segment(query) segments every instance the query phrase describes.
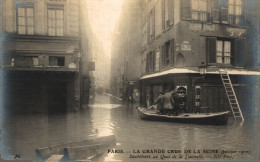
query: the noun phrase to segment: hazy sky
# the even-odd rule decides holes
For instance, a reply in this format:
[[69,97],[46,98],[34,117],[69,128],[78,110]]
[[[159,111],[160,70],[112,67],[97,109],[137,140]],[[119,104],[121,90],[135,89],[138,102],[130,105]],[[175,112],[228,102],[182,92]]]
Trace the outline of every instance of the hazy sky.
[[[86,0],[87,2],[88,7],[89,23],[91,27],[93,32],[100,43],[101,44],[92,44],[93,49],[92,54],[93,61],[95,61],[95,64],[96,68],[94,72],[95,82],[96,86],[109,86],[110,75],[111,55],[111,44],[113,33],[121,12],[121,8],[124,0]],[[103,48],[104,50],[101,49]]]
[[107,55],[110,55],[111,51],[111,42],[112,38],[113,30],[119,17],[122,5],[122,4],[124,0],[87,0],[88,4],[88,11],[90,24],[94,33],[101,42],[103,47],[106,52]]

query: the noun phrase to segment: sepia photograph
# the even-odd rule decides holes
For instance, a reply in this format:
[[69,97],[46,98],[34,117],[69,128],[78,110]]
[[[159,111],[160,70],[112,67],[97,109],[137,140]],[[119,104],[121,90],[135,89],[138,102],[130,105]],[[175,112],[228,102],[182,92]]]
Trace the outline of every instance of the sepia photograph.
[[201,161],[260,161],[260,0],[0,0],[0,161],[37,162],[112,162]]

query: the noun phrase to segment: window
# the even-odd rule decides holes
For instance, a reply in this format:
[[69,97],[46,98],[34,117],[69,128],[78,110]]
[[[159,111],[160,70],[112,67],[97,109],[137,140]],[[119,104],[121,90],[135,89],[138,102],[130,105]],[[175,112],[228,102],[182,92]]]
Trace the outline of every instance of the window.
[[241,16],[242,15],[241,0],[229,0],[229,5],[228,3],[229,7],[228,9],[229,17],[229,24],[238,25],[240,24]]
[[208,0],[192,0],[191,7],[192,11],[191,12],[191,16],[192,20],[205,22],[208,21],[209,21],[208,3]]
[[174,41],[172,38],[172,40],[167,42],[161,47],[162,49],[162,59],[161,57],[162,61],[162,67],[166,67],[174,63]]
[[38,56],[17,56],[14,58],[12,58],[12,66],[15,65],[15,66],[28,67],[36,66],[40,65],[38,63]]
[[146,61],[146,72],[153,72],[155,68],[155,56],[154,52],[151,52],[147,54]]
[[163,19],[163,28],[164,30],[170,27],[174,22],[174,1],[172,0],[166,0],[162,1],[163,5],[162,3]]
[[190,20],[191,18],[191,0],[181,0],[181,16],[182,20]]
[[162,3],[159,1],[158,1],[155,6],[155,36],[157,37],[161,34],[162,30]]
[[49,59],[49,65],[52,66],[65,66],[65,57],[50,56]]
[[18,30],[18,34],[27,35],[33,35],[34,33],[34,11],[33,7],[23,6],[19,7],[17,7],[17,22]]
[[64,12],[63,8],[50,8],[49,6],[48,11],[48,35],[51,36],[63,36],[64,34]]
[[221,12],[220,10],[221,14],[220,12],[221,18],[221,23],[226,24],[228,24],[228,0],[220,0]]
[[201,86],[195,86],[195,107],[200,107],[200,103],[201,91]]
[[167,66],[170,64],[170,41],[166,43],[165,46],[164,60],[164,65]]
[[231,58],[230,60],[231,54],[231,43],[232,42],[228,41],[217,40],[217,55],[216,60],[217,58],[217,63],[221,64],[225,63],[223,64],[230,64],[231,62]]
[[155,37],[155,8],[154,8],[150,11],[149,16],[149,27],[148,25],[149,29],[149,37],[150,43]]
[[232,44],[230,40],[224,40],[213,38],[207,38],[207,48],[208,62],[210,63],[225,64],[229,65],[231,64],[232,54],[231,50],[232,46]]
[[219,0],[213,0],[212,3],[212,21],[216,23],[220,22],[219,21]]

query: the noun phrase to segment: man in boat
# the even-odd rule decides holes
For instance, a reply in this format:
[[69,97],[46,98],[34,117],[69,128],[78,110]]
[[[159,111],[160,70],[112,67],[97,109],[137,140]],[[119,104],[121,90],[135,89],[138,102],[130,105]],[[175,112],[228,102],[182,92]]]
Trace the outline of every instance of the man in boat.
[[155,104],[157,107],[157,112],[160,114],[164,113],[162,112],[163,110],[163,100],[164,96],[163,98],[164,92],[159,92],[159,94],[156,100],[153,104],[153,106],[152,104],[150,108],[149,106],[149,109],[154,108]]
[[164,96],[163,105],[163,113],[168,115],[172,115],[174,110],[175,110],[175,106],[174,108],[175,103],[174,101],[173,94],[176,93],[176,89],[174,89],[171,91],[166,90],[166,92]]

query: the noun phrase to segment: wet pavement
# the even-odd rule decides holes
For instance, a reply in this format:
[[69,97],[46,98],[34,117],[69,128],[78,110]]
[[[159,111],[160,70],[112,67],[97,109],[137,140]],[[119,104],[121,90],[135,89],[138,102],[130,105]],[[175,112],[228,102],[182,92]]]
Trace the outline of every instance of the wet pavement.
[[[124,153],[107,153],[94,160],[101,161],[128,161],[161,160],[162,153],[154,154],[147,153],[147,150],[174,150],[181,150],[183,154],[185,150],[224,150],[245,151],[250,151],[250,153],[241,154],[237,153],[232,153],[232,159],[223,159],[225,160],[246,159],[259,160],[259,155],[257,155],[259,148],[259,129],[257,117],[247,117],[246,122],[242,125],[235,124],[231,117],[227,125],[221,126],[187,124],[152,121],[146,121],[140,119],[135,105],[129,105],[119,104],[116,98],[105,95],[96,95],[96,100],[82,111],[78,112],[59,114],[14,114],[2,113],[1,123],[2,130],[1,148],[2,159],[12,159],[16,154],[20,155],[21,159],[30,160],[36,160],[35,149],[54,145],[83,140],[93,137],[98,137],[110,135],[115,135],[117,142],[114,149],[123,150]],[[203,160],[203,159],[220,160],[210,154],[204,154],[202,159],[197,159],[191,158],[181,160]],[[150,158],[145,158],[144,155],[158,155],[159,157],[154,159]],[[163,157],[163,160],[174,160]],[[129,158],[131,153],[133,158]],[[139,151],[144,153],[135,153]]]

